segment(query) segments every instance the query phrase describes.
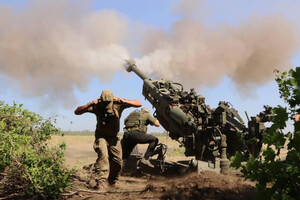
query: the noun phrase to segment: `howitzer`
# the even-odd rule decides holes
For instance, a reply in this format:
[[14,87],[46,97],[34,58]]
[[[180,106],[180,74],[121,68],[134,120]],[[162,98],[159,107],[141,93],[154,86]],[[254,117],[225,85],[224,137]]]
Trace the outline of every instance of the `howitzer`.
[[184,90],[182,85],[171,81],[161,80],[153,80],[146,76],[142,71],[138,69],[134,61],[128,60],[126,68],[128,72],[134,71],[143,81],[143,88],[142,95],[152,104],[155,109],[155,115],[165,130],[169,132],[169,136],[173,139],[179,141],[185,148],[185,156],[195,156],[197,160],[201,160],[205,161],[212,160],[221,154],[221,140],[226,138],[227,148],[226,156],[230,157],[234,155],[236,151],[241,152],[246,158],[251,154],[257,158],[261,149],[261,133],[267,129],[262,123],[271,120],[270,107],[265,107],[266,111],[255,117],[251,118],[248,123],[248,129],[245,125],[237,110],[235,110],[229,102],[220,101],[218,107],[214,109],[205,104],[205,98],[201,95],[197,94],[193,88],[188,92]]

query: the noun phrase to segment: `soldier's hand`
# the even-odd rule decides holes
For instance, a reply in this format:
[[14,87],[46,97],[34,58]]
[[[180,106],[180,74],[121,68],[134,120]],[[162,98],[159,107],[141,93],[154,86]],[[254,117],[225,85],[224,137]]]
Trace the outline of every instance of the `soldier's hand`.
[[90,106],[98,104],[98,100],[94,100],[90,102],[89,101],[88,106]]
[[127,103],[127,100],[123,98],[119,98],[115,97],[117,98],[114,97],[114,101],[118,102],[119,103]]
[[123,98],[119,98],[119,101],[122,103],[127,103],[127,100]]

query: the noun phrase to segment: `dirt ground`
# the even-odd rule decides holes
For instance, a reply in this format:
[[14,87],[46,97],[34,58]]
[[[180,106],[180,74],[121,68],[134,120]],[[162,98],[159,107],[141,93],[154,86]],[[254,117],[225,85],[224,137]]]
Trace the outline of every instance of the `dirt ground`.
[[[74,185],[68,192],[64,193],[61,199],[181,199],[236,199],[243,200],[254,199],[254,183],[249,181],[244,181],[244,179],[235,173],[225,175],[210,171],[204,171],[199,174],[197,172],[193,172],[183,175],[172,175],[168,176],[158,175],[152,175],[143,173],[139,174],[134,174],[122,173],[119,182],[119,188],[111,188],[109,187],[104,190],[93,190],[88,188],[85,182],[86,178],[88,175],[87,171],[83,170],[81,166],[95,162],[96,154],[91,147],[93,143],[86,143],[82,142],[79,144],[75,144],[69,143],[66,153],[66,161],[71,166],[75,166],[79,169],[77,175],[73,177]],[[171,140],[162,142],[168,143],[168,152],[166,158],[167,161],[190,160],[191,157],[187,158],[181,154],[175,154],[179,151],[177,147],[178,145]],[[139,145],[139,149],[142,153],[146,149],[147,145]]]
[[181,200],[188,199],[213,199],[232,199],[243,200],[254,199],[254,183],[247,181],[243,181],[242,178],[235,175],[224,175],[209,171],[205,171],[198,175],[198,173],[193,173],[179,177],[144,176],[139,177],[129,176],[120,176],[120,184],[119,188],[108,188],[104,190],[94,190],[88,189],[84,182],[76,178],[72,189],[68,193],[64,193],[62,199],[171,199]]
[[[89,175],[89,171],[83,170],[83,166],[93,163],[96,159],[96,154],[92,147],[93,137],[69,137],[62,138],[67,145],[66,154],[65,152],[67,166],[77,169],[77,173],[72,177],[73,185],[69,190],[62,194],[61,199],[109,199],[168,199],[172,200],[183,199],[187,199],[191,200],[196,199],[228,199],[249,200],[254,199],[254,182],[246,181],[236,173],[232,173],[225,175],[211,171],[204,171],[199,174],[195,171],[187,174],[181,175],[174,174],[166,176],[160,175],[152,175],[144,173],[137,174],[123,173],[121,174],[118,188],[112,188],[108,187],[103,190],[94,190],[87,187],[86,182]],[[170,140],[160,139],[160,141],[168,144],[168,152],[166,155],[166,161],[189,160],[193,157],[184,157],[176,142]],[[5,196],[6,192],[6,181],[3,175],[0,174],[0,199],[23,199],[16,196],[10,197],[9,195]],[[147,145],[138,145],[141,152],[145,151]],[[61,142],[62,139],[54,138],[54,143]]]

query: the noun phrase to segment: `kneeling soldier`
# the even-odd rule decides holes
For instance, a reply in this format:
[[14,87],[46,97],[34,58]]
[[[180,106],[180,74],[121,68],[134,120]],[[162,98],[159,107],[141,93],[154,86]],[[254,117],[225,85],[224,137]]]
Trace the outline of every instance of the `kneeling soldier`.
[[157,127],[161,126],[160,125],[159,121],[157,119],[150,115],[150,111],[146,108],[142,108],[140,112],[140,110],[136,110],[130,113],[129,115],[124,121],[125,128],[124,129],[124,134],[122,144],[123,160],[127,160],[130,155],[134,147],[138,144],[144,144],[149,143],[148,147],[141,162],[151,167],[153,167],[153,165],[149,162],[149,158],[153,155],[154,150],[158,142],[158,138],[152,135],[150,135],[146,134],[147,130],[147,125],[153,125]]

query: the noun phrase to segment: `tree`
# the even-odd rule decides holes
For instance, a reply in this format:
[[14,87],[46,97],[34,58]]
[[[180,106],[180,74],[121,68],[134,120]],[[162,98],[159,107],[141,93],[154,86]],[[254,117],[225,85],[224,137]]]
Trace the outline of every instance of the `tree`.
[[[300,67],[296,67],[296,69],[281,73],[277,70],[276,81],[279,87],[280,96],[287,103],[287,107],[279,106],[275,107],[272,111],[275,116],[271,127],[264,133],[262,142],[266,147],[262,152],[263,160],[261,161],[252,157],[249,158],[246,165],[242,166],[242,155],[238,152],[232,159],[232,166],[236,168],[241,168],[244,178],[253,181],[257,181],[256,188],[257,199],[300,199],[300,121],[295,121],[295,115],[300,112],[299,106],[300,102],[300,92],[299,88],[300,84]],[[294,134],[290,132],[285,135],[282,131],[287,125],[288,118],[294,121]],[[284,146],[287,143],[287,155],[285,159],[279,158],[280,151]]]
[[63,166],[65,145],[63,143],[58,146],[49,146],[48,142],[53,134],[61,134],[60,130],[53,125],[50,119],[45,120],[39,115],[22,108],[22,105],[14,104],[12,107],[0,101],[0,172],[7,171],[11,181],[14,181],[13,186],[23,191],[25,195],[38,198],[57,198],[64,189],[71,185],[69,179],[72,171]]

